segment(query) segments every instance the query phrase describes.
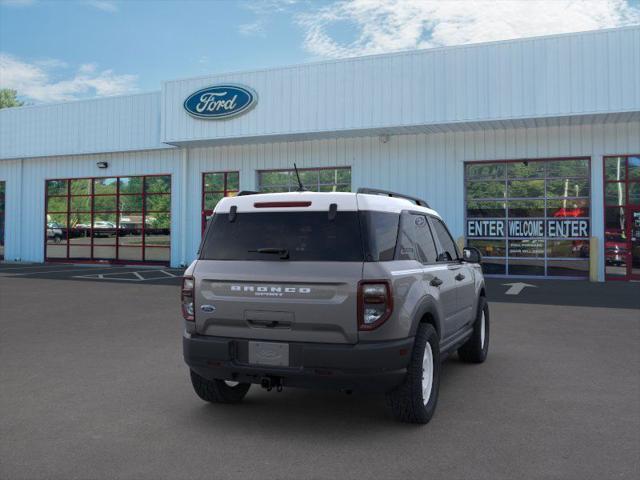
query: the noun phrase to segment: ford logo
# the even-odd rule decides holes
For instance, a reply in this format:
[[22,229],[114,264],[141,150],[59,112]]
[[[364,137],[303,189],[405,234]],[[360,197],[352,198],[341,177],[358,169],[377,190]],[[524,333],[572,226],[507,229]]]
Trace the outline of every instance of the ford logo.
[[203,312],[211,313],[215,311],[216,310],[215,306],[211,305],[203,305],[202,304],[201,309]]
[[251,89],[245,86],[228,84],[223,85],[216,85],[201,89],[193,93],[184,101],[184,109],[193,117],[205,119],[224,119],[245,113],[257,103],[257,94]]

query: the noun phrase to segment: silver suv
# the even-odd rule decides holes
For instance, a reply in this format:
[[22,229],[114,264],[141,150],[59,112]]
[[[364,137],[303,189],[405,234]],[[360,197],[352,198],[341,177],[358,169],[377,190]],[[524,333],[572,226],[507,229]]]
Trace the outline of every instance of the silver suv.
[[427,423],[434,413],[438,396],[441,360],[455,351],[463,362],[480,363],[486,359],[489,341],[489,314],[478,250],[466,247],[461,254],[442,219],[424,201],[381,190],[362,189],[355,193],[323,193],[301,192],[262,194],[247,192],[220,201],[206,229],[198,257],[185,272],[181,295],[185,329],[182,346],[195,392],[206,401],[218,403],[240,403],[253,383],[270,390],[285,387],[313,387],[386,393],[389,406],[395,417],[404,422]]

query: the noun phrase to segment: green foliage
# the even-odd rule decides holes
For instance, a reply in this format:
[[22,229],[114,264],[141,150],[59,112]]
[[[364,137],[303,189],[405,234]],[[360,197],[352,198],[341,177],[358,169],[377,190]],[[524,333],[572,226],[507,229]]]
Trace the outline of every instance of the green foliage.
[[17,91],[15,90],[5,88],[0,90],[0,109],[4,108],[17,107],[24,105],[24,102],[17,99]]

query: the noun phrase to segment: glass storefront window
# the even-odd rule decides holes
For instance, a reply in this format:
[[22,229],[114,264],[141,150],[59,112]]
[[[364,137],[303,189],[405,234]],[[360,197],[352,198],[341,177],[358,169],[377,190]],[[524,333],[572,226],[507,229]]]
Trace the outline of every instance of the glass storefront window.
[[605,230],[605,275],[607,279],[634,280],[640,280],[640,156],[636,155],[604,157],[604,186],[605,208],[604,222]]
[[467,244],[478,248],[483,255],[483,269],[487,274],[547,276],[570,276],[572,271],[576,277],[588,276],[582,264],[589,259],[590,211],[590,160],[585,158],[532,160],[481,163],[469,163],[465,164],[466,232]]
[[506,257],[506,247],[505,249],[506,242],[503,240],[493,241],[495,240],[469,240],[468,243],[469,246],[477,248],[481,253],[483,257]]
[[586,197],[590,195],[589,186],[589,179],[570,179],[551,179],[547,180],[546,189],[546,195],[549,197]]
[[633,183],[628,183],[628,203],[634,205],[640,205],[640,182]]
[[203,173],[203,178],[201,223],[202,231],[204,231],[206,224],[217,204],[223,197],[234,196],[239,192],[239,172],[235,171],[229,171],[227,172],[215,172]]
[[544,180],[514,180],[508,182],[508,186],[507,193],[508,197],[515,198],[524,197],[522,198],[537,197],[544,197],[545,190],[544,189]]
[[[347,192],[351,191],[351,171],[350,167],[339,167],[335,168],[299,169],[300,178],[306,189],[310,191],[339,192]],[[269,193],[294,191],[298,189],[298,182],[294,170],[274,170],[272,171],[258,171],[258,187],[259,191]]]
[[544,244],[544,239],[532,239],[530,240],[510,240],[509,243],[508,253],[509,257],[543,257],[545,253]]
[[579,199],[573,198],[564,200],[552,199],[547,200],[547,216],[556,218],[579,217],[590,217],[590,201],[587,199]]
[[546,162],[547,170],[547,178],[561,178],[584,177],[589,177],[589,160],[585,159],[576,159],[574,160],[568,160],[550,161]]
[[614,182],[612,183],[605,183],[605,203],[608,205],[626,205],[626,184],[622,182]]
[[69,259],[111,261],[167,262],[170,255],[171,176],[152,176],[49,180],[46,186],[47,197],[46,202],[47,210],[45,255],[47,259]]
[[500,199],[506,197],[506,186],[504,180],[502,181],[471,181],[467,183],[467,191],[466,189],[467,198],[472,199]]
[[483,217],[505,217],[505,202],[501,201],[477,201],[469,200],[467,207],[467,216],[471,218],[476,217],[480,218]]
[[626,179],[626,157],[611,157],[609,158],[605,158],[604,165],[604,175],[606,181],[620,181]]
[[475,164],[469,164],[466,172],[467,174],[467,179],[472,180],[480,180],[501,179],[505,179],[506,165],[503,163],[477,163]]
[[627,167],[627,176],[630,181],[636,180],[640,180],[640,156],[632,156],[627,159],[628,162]]
[[514,218],[518,217],[523,218],[527,218],[544,217],[545,208],[545,204],[544,200],[513,200],[508,202],[508,213],[509,217]]
[[523,179],[528,178],[543,178],[545,175],[545,163],[540,161],[524,161],[520,162],[511,162],[507,163],[507,174],[508,178],[519,178]]

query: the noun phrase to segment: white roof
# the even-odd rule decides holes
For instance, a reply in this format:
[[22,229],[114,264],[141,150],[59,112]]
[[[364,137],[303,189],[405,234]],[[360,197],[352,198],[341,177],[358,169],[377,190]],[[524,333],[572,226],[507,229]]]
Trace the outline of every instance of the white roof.
[[[413,202],[403,198],[369,194],[360,194],[345,192],[306,192],[265,193],[223,198],[217,205],[214,212],[220,214],[229,212],[232,206],[236,206],[238,212],[243,212],[322,211],[328,211],[332,203],[337,204],[338,211],[357,211],[361,210],[399,213],[404,210],[419,211],[439,217],[438,213],[432,209],[419,206]],[[290,203],[290,206],[277,206],[272,203]],[[295,205],[296,202],[303,202],[305,205]]]

